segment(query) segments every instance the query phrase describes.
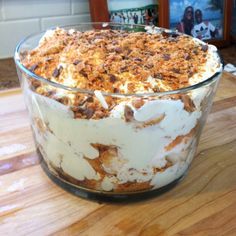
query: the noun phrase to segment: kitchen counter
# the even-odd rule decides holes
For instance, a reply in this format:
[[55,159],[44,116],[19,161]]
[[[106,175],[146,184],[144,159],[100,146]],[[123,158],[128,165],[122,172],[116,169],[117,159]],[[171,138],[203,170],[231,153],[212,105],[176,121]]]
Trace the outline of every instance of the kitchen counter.
[[213,107],[202,135],[197,153],[186,178],[171,190],[159,196],[145,200],[133,202],[113,203],[91,201],[77,197],[60,188],[48,178],[41,168],[34,146],[29,121],[20,89],[7,90],[0,93],[0,218],[0,235],[98,235],[199,235],[236,235],[236,77],[224,72],[214,102]]

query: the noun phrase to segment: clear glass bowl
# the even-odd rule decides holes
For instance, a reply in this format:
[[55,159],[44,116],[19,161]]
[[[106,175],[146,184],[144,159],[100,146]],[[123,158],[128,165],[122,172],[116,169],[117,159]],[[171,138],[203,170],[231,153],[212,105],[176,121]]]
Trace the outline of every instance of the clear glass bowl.
[[[221,71],[206,79],[202,82],[192,86],[173,91],[144,94],[115,94],[102,93],[104,99],[110,104],[121,104],[114,108],[117,112],[108,113],[107,117],[100,119],[99,114],[102,106],[97,106],[99,98],[91,91],[68,87],[48,80],[38,76],[30,71],[22,65],[19,59],[19,55],[36,47],[44,32],[31,36],[20,42],[16,49],[15,61],[25,100],[30,116],[36,147],[42,162],[43,168],[52,179],[61,186],[78,195],[86,197],[101,196],[118,198],[143,196],[164,191],[177,183],[185,174],[194,157],[201,132],[212,104],[214,94],[221,75]],[[110,23],[88,23],[63,28],[71,28],[81,31],[108,28],[131,31],[145,31],[145,26],[135,25],[122,25]],[[77,105],[69,103],[68,97],[79,98]],[[135,104],[138,112],[134,112],[125,104]],[[166,30],[161,28],[155,28],[161,32]],[[96,119],[91,117],[96,113]],[[46,89],[42,92],[42,86]]]

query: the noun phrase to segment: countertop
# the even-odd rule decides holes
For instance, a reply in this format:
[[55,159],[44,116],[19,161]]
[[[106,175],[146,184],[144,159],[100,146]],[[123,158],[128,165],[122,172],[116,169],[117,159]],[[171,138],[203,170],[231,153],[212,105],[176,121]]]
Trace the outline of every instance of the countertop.
[[236,77],[224,72],[215,98],[212,110],[209,116],[201,138],[197,154],[191,166],[187,177],[175,187],[169,191],[153,198],[135,202],[112,203],[91,201],[77,197],[63,190],[50,180],[41,168],[36,154],[26,109],[23,101],[23,97],[19,89],[7,90],[0,93],[0,235],[97,235],[205,235],[236,235]]

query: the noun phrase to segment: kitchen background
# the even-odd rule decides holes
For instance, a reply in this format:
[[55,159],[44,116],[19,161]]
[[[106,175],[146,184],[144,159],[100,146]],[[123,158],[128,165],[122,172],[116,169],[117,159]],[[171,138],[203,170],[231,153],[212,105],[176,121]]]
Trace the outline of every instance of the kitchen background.
[[[59,25],[72,25],[81,22],[87,22],[91,20],[89,10],[89,0],[0,0],[0,89],[10,88],[19,86],[18,78],[16,74],[14,62],[12,58],[16,44],[27,35]],[[236,66],[236,47],[234,43],[231,46],[220,50],[226,63],[230,63]],[[110,9],[122,1],[126,9],[129,5],[128,2],[141,2],[141,0],[111,0],[107,2]],[[236,0],[233,0],[233,8],[232,31],[236,36]],[[148,3],[153,1],[154,0],[149,0]]]
[[79,22],[85,22],[90,21],[89,5],[88,0],[0,0],[0,58],[7,58],[12,56],[16,45],[21,39],[30,34],[44,30],[53,26],[60,25],[71,25],[76,24]]

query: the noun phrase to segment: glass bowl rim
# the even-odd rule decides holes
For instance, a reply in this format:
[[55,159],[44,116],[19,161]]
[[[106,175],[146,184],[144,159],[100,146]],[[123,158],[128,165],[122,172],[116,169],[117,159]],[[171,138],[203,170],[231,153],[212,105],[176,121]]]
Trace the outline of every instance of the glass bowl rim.
[[[20,68],[20,70],[27,74],[28,76],[32,77],[37,80],[47,84],[56,88],[63,89],[68,91],[81,93],[88,94],[94,94],[94,90],[76,88],[68,86],[55,82],[49,80],[34,73],[25,67],[20,61],[19,52],[23,44],[33,37],[44,33],[49,30],[57,29],[55,28],[59,27],[65,29],[72,29],[75,27],[86,25],[104,25],[105,28],[109,25],[116,26],[129,26],[131,27],[136,26],[145,28],[148,25],[136,24],[125,24],[121,23],[103,22],[82,22],[77,24],[71,25],[52,27],[42,31],[31,34],[22,39],[17,45],[15,49],[14,55],[14,59],[16,66]],[[160,92],[135,93],[112,93],[108,92],[100,91],[104,96],[121,97],[150,97],[157,96],[172,95],[182,93],[186,93],[190,91],[194,90],[209,84],[218,78],[218,75],[222,74],[223,70],[224,63],[222,58],[217,48],[216,52],[220,60],[219,61],[222,67],[222,70],[216,72],[208,78],[196,84],[185,87],[179,89]],[[169,29],[164,28],[155,26],[154,28],[157,29],[161,32],[172,33],[174,34],[185,35],[185,34]],[[207,44],[204,41],[198,40],[205,44]],[[185,36],[192,37],[187,35]],[[152,27],[154,26],[149,26]]]

